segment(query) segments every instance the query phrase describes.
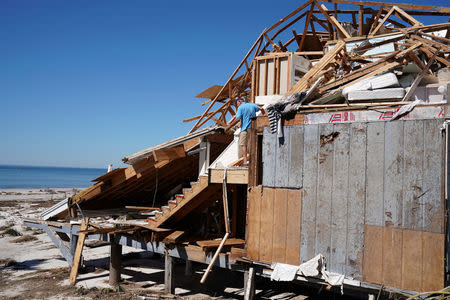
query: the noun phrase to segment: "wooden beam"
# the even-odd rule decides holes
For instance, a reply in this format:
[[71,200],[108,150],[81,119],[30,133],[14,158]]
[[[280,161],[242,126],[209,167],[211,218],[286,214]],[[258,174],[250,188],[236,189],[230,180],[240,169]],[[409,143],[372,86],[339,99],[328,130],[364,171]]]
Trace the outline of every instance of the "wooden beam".
[[265,30],[265,34],[269,32],[296,14],[302,10],[310,4],[314,0],[310,0],[308,1],[290,13],[285,17],[281,19],[270,27],[269,29]]
[[395,7],[392,7],[373,31],[369,32],[369,35],[367,36],[371,37],[375,36],[375,35],[382,26],[390,16],[395,10]]
[[110,244],[110,256],[109,279],[109,284],[114,287],[118,285],[121,279],[121,266],[122,246],[118,242],[120,239],[120,235],[110,235],[111,239]]
[[178,243],[184,235],[185,233],[185,231],[176,231],[172,233],[171,234],[164,238],[163,242],[166,243],[171,244]]
[[407,93],[402,100],[402,102],[405,102],[409,100],[409,99],[415,91],[417,87],[427,71],[434,61],[438,52],[439,51],[436,51],[428,62],[424,69],[419,73],[413,82],[410,88]]
[[184,145],[179,145],[174,147],[156,150],[153,151],[153,156],[156,162],[158,162],[166,160],[173,160],[179,158],[185,157],[186,155],[184,148]]
[[306,19],[303,34],[300,43],[298,51],[302,51],[303,50],[303,46],[305,41],[307,32],[311,18],[314,5],[314,3],[312,3]]
[[[70,273],[70,282],[73,286],[76,282],[77,277],[83,249],[86,236],[86,233],[80,233],[78,239],[74,255]],[[89,218],[83,218],[80,228],[80,230],[87,230],[87,229],[89,225]]]
[[328,14],[328,10],[325,5],[319,5],[315,0],[314,2],[315,4],[321,12],[326,18],[329,22],[333,24],[336,29],[346,38],[350,38],[351,37],[348,33],[336,19],[332,16]]
[[360,9],[358,14],[359,18],[358,17],[359,21],[359,29],[358,27],[359,31],[358,32],[359,36],[363,36],[363,32],[364,18],[363,20],[364,14],[364,10],[363,12],[364,6],[362,5],[360,5]]
[[336,45],[328,52],[323,56],[321,60],[317,63],[285,94],[287,95],[291,95],[297,92],[300,92],[306,90],[308,83],[308,81],[325,68],[329,64],[335,60],[337,55],[345,48],[345,42],[339,40]]

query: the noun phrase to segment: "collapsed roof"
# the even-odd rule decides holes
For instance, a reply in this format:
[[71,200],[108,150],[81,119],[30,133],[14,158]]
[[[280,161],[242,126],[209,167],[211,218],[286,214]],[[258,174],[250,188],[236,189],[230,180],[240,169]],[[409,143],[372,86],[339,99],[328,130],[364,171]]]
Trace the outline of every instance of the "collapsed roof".
[[[307,58],[311,63],[309,70],[284,94],[286,96],[307,91],[312,87],[315,89],[307,101],[296,109],[312,111],[323,108],[332,109],[350,109],[356,106],[341,95],[343,89],[360,81],[389,71],[393,71],[412,63],[419,67],[420,78],[413,85],[417,86],[423,76],[444,67],[449,67],[448,55],[450,47],[448,15],[450,15],[450,8],[433,6],[365,1],[355,1],[335,0],[323,1],[309,0],[283,18],[262,32],[224,85],[210,87],[197,97],[210,98],[201,105],[209,105],[202,114],[183,121],[196,121],[190,132],[195,131],[212,119],[218,125],[226,125],[228,117],[234,117],[236,110],[234,101],[236,97],[247,96],[254,102],[258,81],[257,58],[266,57],[276,57],[285,53],[290,53]],[[431,16],[442,23],[425,25],[418,19],[424,16]],[[400,104],[406,104],[413,93],[414,89],[399,100]],[[333,8],[327,8],[326,3],[333,3]],[[337,6],[344,3],[344,9]],[[365,105],[356,105],[359,109]]]

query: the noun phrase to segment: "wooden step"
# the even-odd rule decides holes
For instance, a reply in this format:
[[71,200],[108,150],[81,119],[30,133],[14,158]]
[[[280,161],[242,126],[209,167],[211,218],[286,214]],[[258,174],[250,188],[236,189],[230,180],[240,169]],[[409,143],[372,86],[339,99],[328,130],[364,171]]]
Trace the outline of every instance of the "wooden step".
[[169,199],[168,204],[170,208],[171,209],[172,209],[177,206],[177,200],[170,200]]
[[162,206],[161,209],[164,214],[166,214],[170,212],[170,207],[168,206]]
[[159,211],[154,211],[155,213],[155,219],[157,220],[161,218],[162,216],[163,218],[163,212]]
[[192,197],[187,197],[182,201],[177,203],[176,207],[171,210],[169,215],[165,214],[163,216],[159,216],[155,219],[158,220],[151,226],[157,227],[161,226],[167,223],[175,223],[182,219],[186,215],[193,211],[193,210],[204,206],[209,205],[214,201],[221,199],[221,184],[214,184],[212,185],[206,185],[201,188],[196,189],[195,193],[192,193]]
[[175,195],[177,202],[178,203],[183,200],[184,200],[185,197],[184,194],[177,194]]
[[182,191],[185,197],[185,199],[187,198],[191,198],[193,195],[194,194],[192,188],[183,188]]

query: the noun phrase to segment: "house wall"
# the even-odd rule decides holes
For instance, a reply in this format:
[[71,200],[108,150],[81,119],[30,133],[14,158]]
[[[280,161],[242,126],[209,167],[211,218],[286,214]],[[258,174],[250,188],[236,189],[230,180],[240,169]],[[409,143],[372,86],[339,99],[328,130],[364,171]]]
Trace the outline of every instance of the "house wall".
[[[265,127],[263,135],[263,194],[270,188],[294,190],[301,191],[300,233],[297,237],[300,245],[300,264],[320,253],[326,257],[328,270],[343,274],[348,277],[406,289],[426,290],[443,287],[444,269],[444,236],[445,230],[443,185],[445,140],[440,129],[444,119],[386,121],[382,122],[359,122],[336,124],[315,124],[284,127],[284,140],[280,140]],[[418,275],[410,270],[433,270],[427,278],[420,277],[420,286],[413,283]],[[416,252],[405,251],[406,245],[416,245],[422,259],[411,259]],[[249,230],[255,213],[249,205]],[[364,265],[375,261],[379,270]],[[264,215],[265,206],[261,205],[258,214]],[[434,253],[428,262],[429,253]],[[265,222],[265,218],[260,218],[260,222]],[[248,239],[252,238],[250,229]],[[260,223],[261,229],[266,225]],[[272,210],[278,210],[276,205]]]

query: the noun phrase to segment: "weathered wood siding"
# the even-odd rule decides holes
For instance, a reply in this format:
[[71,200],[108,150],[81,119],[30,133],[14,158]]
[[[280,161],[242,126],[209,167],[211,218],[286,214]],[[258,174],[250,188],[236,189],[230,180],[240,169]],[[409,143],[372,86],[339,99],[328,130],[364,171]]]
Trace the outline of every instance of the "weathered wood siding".
[[[263,187],[302,189],[302,200],[300,233],[300,262],[305,262],[321,252],[326,258],[328,270],[358,279],[363,279],[365,227],[367,225],[443,234],[445,226],[444,214],[443,169],[445,159],[443,155],[445,144],[440,129],[443,119],[418,120],[383,122],[359,122],[339,124],[324,124],[289,126],[284,126],[284,140],[281,144],[276,135],[269,132],[269,128],[265,128],[263,138]],[[394,238],[384,240],[382,236],[374,242],[380,247],[394,250],[384,258],[396,261],[395,251],[401,251]],[[389,278],[385,278],[386,283],[398,283]],[[405,287],[411,285],[407,279]],[[399,269],[403,267],[400,259]],[[384,283],[383,278],[378,283]]]

